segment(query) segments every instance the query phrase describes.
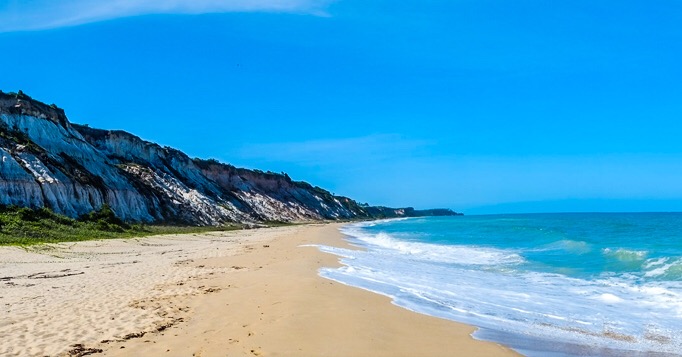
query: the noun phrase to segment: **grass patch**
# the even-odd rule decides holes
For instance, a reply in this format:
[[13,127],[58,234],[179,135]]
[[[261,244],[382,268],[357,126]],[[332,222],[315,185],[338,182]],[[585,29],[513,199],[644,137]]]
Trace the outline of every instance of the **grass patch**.
[[300,225],[305,224],[305,223],[286,222],[282,221],[267,221],[263,223],[265,227],[284,227]]
[[214,231],[224,231],[242,229],[242,225],[237,224],[214,227],[201,227],[135,224],[131,224],[121,221],[106,204],[99,210],[75,219],[57,214],[46,208],[35,209],[12,206],[0,206],[0,245],[32,245],[36,244],[80,241],[98,239],[124,238],[139,237],[164,234],[177,234],[200,233]]

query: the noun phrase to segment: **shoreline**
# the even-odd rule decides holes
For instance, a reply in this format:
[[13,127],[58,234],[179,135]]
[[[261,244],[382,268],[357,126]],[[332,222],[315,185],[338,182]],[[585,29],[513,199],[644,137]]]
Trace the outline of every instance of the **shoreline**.
[[[518,354],[506,347],[472,338],[474,327],[413,312],[394,305],[388,297],[328,280],[318,275],[318,268],[340,266],[337,257],[303,245],[324,245],[348,247],[338,229],[342,223],[297,226],[230,232],[56,244],[57,248],[40,252],[23,251],[17,248],[0,247],[0,268],[16,278],[1,283],[6,284],[0,302],[10,314],[0,328],[0,355],[60,355],[97,352],[104,356],[164,355],[169,356],[223,356],[227,355],[284,356],[418,356],[463,355],[514,356]],[[39,280],[28,276],[40,272],[49,276]]]

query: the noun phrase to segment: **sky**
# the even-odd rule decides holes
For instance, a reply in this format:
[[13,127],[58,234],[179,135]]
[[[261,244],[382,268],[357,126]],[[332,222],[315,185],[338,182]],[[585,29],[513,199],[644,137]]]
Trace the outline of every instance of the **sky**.
[[150,141],[180,149],[193,157],[214,158],[237,166],[288,173],[291,177],[370,204],[424,208],[445,207],[471,214],[564,211],[682,211],[682,11],[680,0],[643,1],[435,0],[136,0],[0,0],[0,91],[23,91],[39,100],[63,107],[72,122],[108,129],[123,129]]

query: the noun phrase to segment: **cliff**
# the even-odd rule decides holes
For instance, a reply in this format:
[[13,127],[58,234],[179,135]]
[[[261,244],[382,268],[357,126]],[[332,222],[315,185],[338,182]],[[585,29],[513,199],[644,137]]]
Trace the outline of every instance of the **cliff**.
[[[109,205],[118,217],[127,221],[158,222],[199,225],[217,225],[228,222],[307,221],[329,219],[348,219],[415,216],[420,212],[410,208],[398,209],[360,205],[352,199],[334,195],[323,189],[291,180],[288,175],[238,168],[212,160],[192,159],[180,151],[145,141],[127,132],[103,130],[70,123],[62,109],[39,102],[22,93],[4,93],[0,91],[0,204],[34,208],[47,207],[58,213],[76,217],[100,208],[105,204]],[[440,215],[455,214],[448,210],[434,212]]]

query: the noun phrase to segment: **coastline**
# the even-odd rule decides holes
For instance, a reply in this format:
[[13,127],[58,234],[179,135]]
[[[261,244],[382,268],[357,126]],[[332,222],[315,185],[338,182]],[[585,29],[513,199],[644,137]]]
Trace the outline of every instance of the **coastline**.
[[[0,326],[0,355],[55,355],[90,351],[105,356],[161,355],[174,356],[260,355],[265,356],[424,356],[457,355],[513,356],[518,354],[505,347],[471,338],[474,327],[409,311],[392,304],[388,297],[321,278],[317,272],[320,267],[340,266],[337,257],[303,245],[314,244],[348,247],[338,229],[341,224],[314,224],[310,225],[243,231],[60,244],[48,252],[34,252],[8,247],[0,247],[0,268],[16,278],[3,281],[3,296],[0,301],[9,313],[9,319]],[[47,278],[30,280],[30,274],[45,273]]]

